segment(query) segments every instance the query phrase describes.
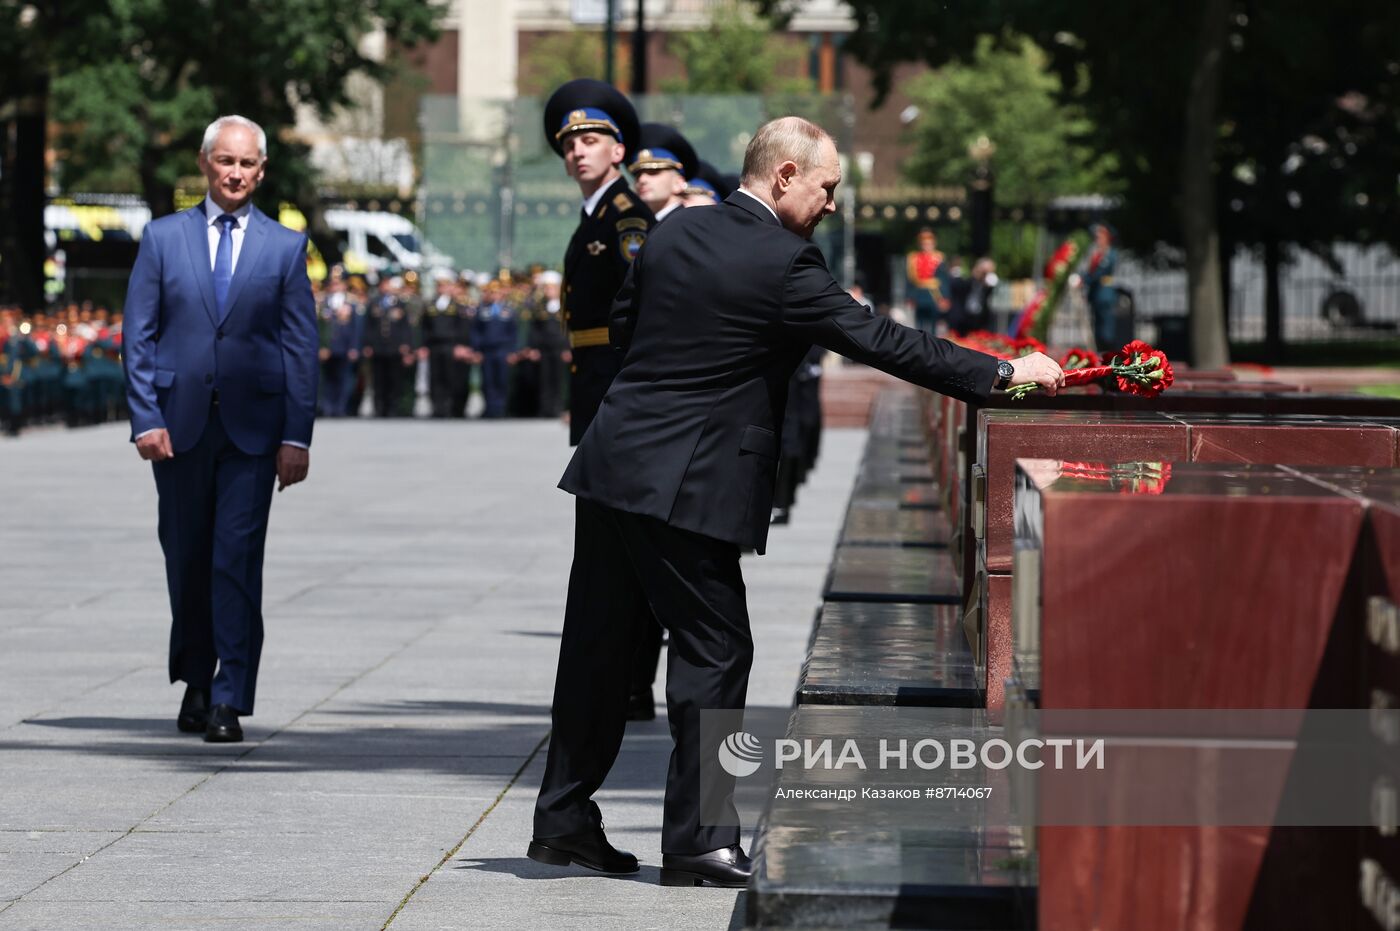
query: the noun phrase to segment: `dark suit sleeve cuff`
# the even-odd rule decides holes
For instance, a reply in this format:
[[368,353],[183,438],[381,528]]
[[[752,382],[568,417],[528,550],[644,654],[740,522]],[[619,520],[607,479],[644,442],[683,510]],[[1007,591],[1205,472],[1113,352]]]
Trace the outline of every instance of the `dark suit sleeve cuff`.
[[975,395],[979,401],[992,395],[997,374],[998,359],[992,355],[960,347],[955,347],[968,355],[967,365],[963,369],[967,374],[966,380],[959,387]]

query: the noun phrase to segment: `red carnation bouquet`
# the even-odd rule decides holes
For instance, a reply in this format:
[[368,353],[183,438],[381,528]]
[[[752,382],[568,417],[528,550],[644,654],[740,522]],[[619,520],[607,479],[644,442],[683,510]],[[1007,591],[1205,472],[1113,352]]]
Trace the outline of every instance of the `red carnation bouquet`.
[[[1174,375],[1169,361],[1164,353],[1139,340],[1133,340],[1116,353],[1105,355],[1105,364],[1088,364],[1096,360],[1091,352],[1081,349],[1071,350],[1060,363],[1064,371],[1066,387],[1094,384],[1145,397],[1156,397],[1173,383]],[[1040,385],[1030,383],[1011,387],[1007,393],[1014,398],[1019,399],[1038,389]]]
[[971,348],[994,356],[999,359],[1011,359],[1037,352],[1048,353],[1047,347],[1039,340],[1029,337],[1016,338],[984,330],[977,330],[969,333],[962,337],[950,336],[949,340],[967,348]]
[[1065,291],[1074,264],[1082,254],[1084,246],[1079,238],[1071,237],[1062,242],[1047,262],[1044,271],[1045,285],[1038,289],[1014,323],[1013,332],[1017,338],[1032,337],[1042,340],[1047,338],[1051,322]]

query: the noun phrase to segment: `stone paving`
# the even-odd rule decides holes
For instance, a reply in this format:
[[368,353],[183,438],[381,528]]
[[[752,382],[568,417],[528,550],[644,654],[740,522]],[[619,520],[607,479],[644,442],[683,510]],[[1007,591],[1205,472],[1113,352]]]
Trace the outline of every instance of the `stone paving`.
[[[722,928],[743,926],[744,892],[658,887],[660,803],[670,738],[663,720],[630,726],[619,764],[599,797],[612,839],[640,855],[641,874],[619,879],[538,865],[524,856],[549,727],[548,715],[571,544],[572,500],[553,486],[569,456],[564,428],[553,422],[327,421],[318,426],[310,480],[275,498],[266,568],[266,638],[256,715],[245,719],[246,743],[214,747],[174,730],[181,688],[165,682],[169,611],[155,526],[155,483],[126,440],[125,427],[37,431],[0,444],[0,929],[203,927],[367,929],[506,928]],[[774,528],[767,557],[744,559],[757,652],[749,703],[789,705],[864,441],[862,430],[828,430],[822,459],[787,527]]]

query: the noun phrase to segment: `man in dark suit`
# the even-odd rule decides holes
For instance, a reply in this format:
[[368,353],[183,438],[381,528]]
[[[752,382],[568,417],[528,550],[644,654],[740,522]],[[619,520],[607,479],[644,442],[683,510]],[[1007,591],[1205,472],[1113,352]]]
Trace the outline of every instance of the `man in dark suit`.
[[306,270],[306,237],[270,219],[250,203],[266,165],[266,137],[259,126],[239,116],[217,119],[206,131],[197,162],[209,185],[208,197],[192,209],[153,221],[144,232],[125,303],[124,358],[133,440],[141,457],[152,462],[159,499],[159,530],[173,615],[169,663],[170,679],[188,685],[177,722],[180,731],[202,732],[207,742],[237,742],[243,738],[238,716],[252,714],[263,632],[261,608],[263,552],[274,479],[279,491],[306,478],[316,405],[319,342],[314,304]]
[[788,379],[813,343],[931,389],[974,401],[1000,386],[1036,381],[1053,394],[1064,378],[1055,362],[1040,353],[1006,363],[871,314],[837,284],[810,238],[819,221],[834,210],[840,165],[835,145],[823,130],[795,116],[760,127],[746,150],[741,188],[716,209],[682,211],[657,229],[634,264],[614,305],[611,327],[615,344],[626,348],[625,362],[559,485],[576,496],[576,540],[552,711],[553,729],[528,855],[537,860],[617,872],[636,871],[636,858],[609,845],[593,796],[608,774],[624,735],[629,644],[641,619],[616,610],[642,593],[671,634],[667,690],[668,715],[674,740],[665,799],[661,882],[670,885],[744,885],[751,871],[736,827],[703,824],[700,815],[700,710],[743,708],[753,651],[739,558],[742,547],[765,550]]

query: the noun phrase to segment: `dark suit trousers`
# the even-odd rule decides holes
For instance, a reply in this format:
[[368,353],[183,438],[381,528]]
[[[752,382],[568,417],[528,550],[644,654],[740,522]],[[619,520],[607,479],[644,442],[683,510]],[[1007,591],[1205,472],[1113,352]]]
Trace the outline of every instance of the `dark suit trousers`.
[[275,455],[253,456],[240,451],[227,436],[215,404],[201,439],[188,451],[152,465],[158,490],[159,536],[164,554],[172,614],[169,668],[171,681],[183,680],[190,686],[211,689],[211,704],[228,704],[244,715],[252,714],[263,633],[261,606],[264,547],[276,469]]
[[653,518],[631,514],[580,499],[576,503],[576,537],[552,711],[553,726],[546,768],[534,815],[534,835],[543,838],[575,833],[587,827],[588,800],[602,785],[618,753],[624,733],[631,666],[642,624],[655,622],[636,603],[644,599],[671,634],[666,698],[673,746],[666,786],[662,852],[683,855],[702,853],[739,842],[738,826],[707,826],[700,824],[700,711],[744,708],[753,648],[737,546],[670,526]]

